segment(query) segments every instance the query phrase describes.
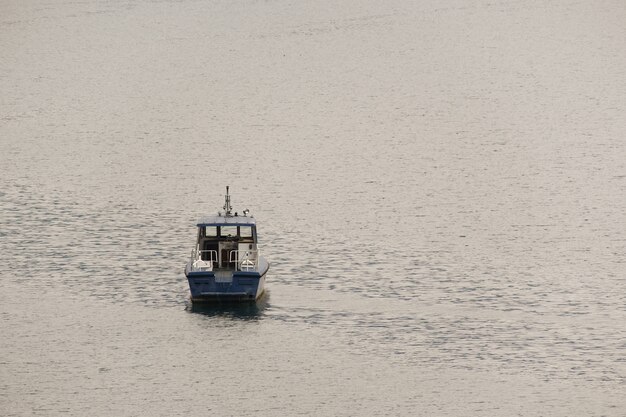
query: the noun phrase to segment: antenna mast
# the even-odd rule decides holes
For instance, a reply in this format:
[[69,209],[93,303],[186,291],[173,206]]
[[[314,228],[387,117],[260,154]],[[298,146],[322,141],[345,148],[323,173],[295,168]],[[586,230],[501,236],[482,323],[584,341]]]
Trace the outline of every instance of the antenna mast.
[[231,214],[232,209],[231,202],[230,204],[229,186],[226,186],[225,204],[223,207],[223,208],[225,211],[225,217],[232,217],[232,212]]

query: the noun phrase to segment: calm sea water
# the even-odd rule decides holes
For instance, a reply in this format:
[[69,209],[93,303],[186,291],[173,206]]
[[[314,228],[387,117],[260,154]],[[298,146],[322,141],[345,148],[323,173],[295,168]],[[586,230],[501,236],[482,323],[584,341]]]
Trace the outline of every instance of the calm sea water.
[[[626,49],[626,8],[623,1],[350,1],[132,1],[7,0],[0,7],[0,415],[325,416],[626,416]],[[225,185],[230,185],[235,209],[249,208],[256,217],[265,254],[271,262],[266,298],[254,306],[193,309],[182,270],[196,237],[194,220],[221,207]]]

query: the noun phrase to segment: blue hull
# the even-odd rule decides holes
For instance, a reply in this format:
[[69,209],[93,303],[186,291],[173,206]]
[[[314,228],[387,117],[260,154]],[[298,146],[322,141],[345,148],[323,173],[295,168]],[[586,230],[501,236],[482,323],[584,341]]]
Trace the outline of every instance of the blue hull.
[[231,279],[225,282],[223,277],[217,280],[213,271],[200,271],[192,272],[187,270],[186,275],[190,290],[192,302],[254,302],[263,295],[265,283],[265,274],[268,268],[261,272],[252,271],[233,271]]

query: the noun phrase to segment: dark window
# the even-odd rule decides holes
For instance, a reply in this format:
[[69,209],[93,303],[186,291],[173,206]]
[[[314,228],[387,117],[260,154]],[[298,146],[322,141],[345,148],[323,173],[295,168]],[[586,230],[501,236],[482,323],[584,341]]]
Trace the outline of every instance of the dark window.
[[221,226],[221,229],[220,236],[224,237],[228,237],[229,236],[233,237],[237,236],[237,226]]
[[252,232],[252,227],[250,226],[240,226],[240,236],[243,238],[251,238],[253,237]]

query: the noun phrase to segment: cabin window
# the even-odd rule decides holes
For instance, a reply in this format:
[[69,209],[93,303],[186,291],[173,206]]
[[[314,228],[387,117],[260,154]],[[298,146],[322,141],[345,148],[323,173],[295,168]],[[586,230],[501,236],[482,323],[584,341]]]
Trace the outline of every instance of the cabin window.
[[221,226],[221,230],[220,235],[222,237],[226,237],[230,236],[234,237],[237,236],[237,226]]
[[205,237],[217,237],[217,227],[215,226],[205,226]]
[[240,226],[240,234],[241,238],[252,238],[252,227],[250,226]]

